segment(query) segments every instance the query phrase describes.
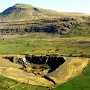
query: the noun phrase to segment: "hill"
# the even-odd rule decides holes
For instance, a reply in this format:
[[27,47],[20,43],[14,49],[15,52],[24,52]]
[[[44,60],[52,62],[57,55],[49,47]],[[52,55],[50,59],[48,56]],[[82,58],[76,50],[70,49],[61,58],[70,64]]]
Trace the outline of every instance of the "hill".
[[46,18],[50,17],[59,16],[60,14],[61,13],[51,10],[43,9],[35,7],[31,5],[25,4],[16,4],[13,6],[8,8],[1,13],[0,16],[2,20],[30,20],[42,18]]
[[63,35],[65,36],[68,35],[86,35],[90,33],[90,27],[89,29],[90,21],[90,15],[79,13],[69,13],[59,12],[51,10],[39,8],[35,7],[31,5],[23,4],[15,4],[14,6],[10,7],[3,11],[0,15],[0,33],[3,34],[20,34],[24,33],[22,34],[33,32],[44,32]]
[[14,21],[19,20],[34,20],[32,19],[36,20],[34,19],[46,18],[50,18],[54,17],[52,18],[56,17],[71,16],[86,16],[84,15],[88,16],[88,15],[80,13],[70,13],[66,12],[68,13],[63,12],[59,12],[51,10],[39,8],[28,4],[16,4],[13,6],[8,8],[1,13],[0,14],[0,18],[3,22],[3,19],[5,21],[10,20],[8,21],[16,20]]

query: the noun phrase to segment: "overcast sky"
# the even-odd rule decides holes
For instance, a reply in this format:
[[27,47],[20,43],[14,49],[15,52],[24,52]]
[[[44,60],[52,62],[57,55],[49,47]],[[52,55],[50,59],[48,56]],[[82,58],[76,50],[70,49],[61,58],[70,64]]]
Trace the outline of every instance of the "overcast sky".
[[14,5],[14,4],[19,3],[30,4],[34,6],[43,8],[50,9],[63,12],[74,12],[89,13],[90,15],[90,0],[0,0],[0,12],[1,12],[7,8]]

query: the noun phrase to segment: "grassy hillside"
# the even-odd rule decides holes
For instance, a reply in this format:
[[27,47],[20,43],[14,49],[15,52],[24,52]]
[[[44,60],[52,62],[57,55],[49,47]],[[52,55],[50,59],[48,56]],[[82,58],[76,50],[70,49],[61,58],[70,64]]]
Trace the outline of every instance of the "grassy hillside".
[[51,90],[89,90],[90,88],[90,84],[89,86],[90,80],[90,62],[87,67],[85,69],[81,75],[65,83]]
[[9,20],[9,21],[16,20],[33,20],[43,18],[49,18],[56,17],[71,16],[89,16],[84,14],[78,13],[67,13],[59,12],[51,10],[39,8],[28,4],[15,4],[14,6],[10,7],[3,11],[0,15],[0,19],[5,21],[6,19],[6,21]]
[[0,14],[1,19],[5,21],[6,20],[10,20],[8,21],[12,20],[10,21],[15,20],[30,20],[43,18],[54,17],[61,15],[59,14],[61,13],[51,10],[43,9],[35,7],[31,5],[23,4],[16,4],[13,6],[8,8]]

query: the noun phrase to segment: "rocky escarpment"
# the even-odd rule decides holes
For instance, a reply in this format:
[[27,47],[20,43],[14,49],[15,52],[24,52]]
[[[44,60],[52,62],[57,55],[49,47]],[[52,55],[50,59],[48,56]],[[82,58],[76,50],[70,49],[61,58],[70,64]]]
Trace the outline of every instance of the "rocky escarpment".
[[85,26],[85,23],[81,21],[79,21],[75,18],[71,17],[66,17],[62,18],[53,18],[49,19],[51,18],[47,19],[43,19],[35,20],[28,22],[30,21],[25,21],[11,22],[0,22],[0,34],[4,35],[13,34],[18,34],[23,33],[24,35],[24,33],[39,32],[44,32],[48,33],[57,34],[64,35],[71,31],[72,31],[72,29],[76,28],[76,29],[80,26],[81,28],[84,24]]

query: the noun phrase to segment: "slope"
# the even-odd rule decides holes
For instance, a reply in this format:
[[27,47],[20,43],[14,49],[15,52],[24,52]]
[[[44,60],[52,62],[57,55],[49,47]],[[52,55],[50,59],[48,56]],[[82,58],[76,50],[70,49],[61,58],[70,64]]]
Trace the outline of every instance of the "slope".
[[60,14],[58,12],[50,10],[43,9],[35,7],[31,5],[23,4],[15,4],[14,6],[10,7],[5,10],[0,14],[0,18],[3,20],[30,20],[42,18],[47,18],[51,16],[59,16]]

